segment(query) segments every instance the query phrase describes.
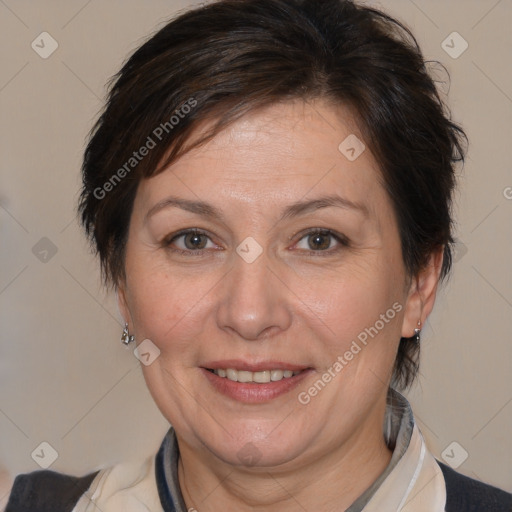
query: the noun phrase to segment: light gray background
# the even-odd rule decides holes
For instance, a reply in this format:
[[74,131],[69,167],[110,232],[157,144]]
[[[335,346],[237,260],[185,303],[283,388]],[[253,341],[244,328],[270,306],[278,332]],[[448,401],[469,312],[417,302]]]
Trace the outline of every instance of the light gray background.
[[[0,464],[12,474],[40,469],[30,454],[45,440],[59,453],[50,469],[77,474],[155,452],[168,427],[147,392],[137,359],[120,344],[121,320],[114,297],[106,294],[100,286],[98,264],[91,255],[73,214],[80,182],[79,171],[85,138],[101,106],[107,79],[116,72],[129,53],[179,10],[195,4],[187,1],[55,0],[0,0],[0,34],[1,40],[0,99],[1,182],[0,187],[1,266],[0,283]],[[391,0],[371,3],[384,8],[413,28],[428,59],[442,60],[452,74],[449,100],[455,120],[462,123],[470,136],[471,147],[456,199],[459,245],[453,277],[440,293],[434,313],[422,333],[422,369],[418,385],[408,394],[427,443],[438,458],[454,440],[461,446],[447,452],[454,459],[469,455],[458,471],[512,491],[512,274],[510,270],[512,259],[512,177],[510,156],[512,113],[512,3],[508,0]],[[455,30],[470,44],[467,50],[455,60],[446,53],[440,44]],[[30,46],[46,30],[60,45],[52,55],[44,60]],[[39,240],[46,236],[58,250],[53,256],[48,242]]]

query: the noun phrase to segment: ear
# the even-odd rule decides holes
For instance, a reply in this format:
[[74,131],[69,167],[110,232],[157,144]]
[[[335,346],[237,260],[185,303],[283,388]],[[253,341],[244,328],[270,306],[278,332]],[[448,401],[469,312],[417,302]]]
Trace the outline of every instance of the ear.
[[126,286],[124,282],[119,284],[116,291],[117,295],[118,308],[123,318],[126,323],[131,324],[132,322],[130,313],[127,302],[127,295]]
[[[443,258],[444,246],[432,253],[426,266],[417,275],[412,277],[406,302],[404,318],[402,326],[402,337],[410,337],[414,336],[414,329],[418,327],[422,327],[430,314],[434,306],[442,266]],[[420,321],[420,326],[417,325]]]

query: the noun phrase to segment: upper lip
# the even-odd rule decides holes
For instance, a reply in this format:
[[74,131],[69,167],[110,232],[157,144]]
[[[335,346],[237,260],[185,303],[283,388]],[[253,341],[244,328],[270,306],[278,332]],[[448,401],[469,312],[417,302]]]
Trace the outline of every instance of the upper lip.
[[232,359],[228,360],[223,360],[208,362],[201,366],[207,369],[234,369],[240,371],[248,371],[255,372],[267,370],[281,369],[282,370],[300,371],[311,367],[310,366],[289,363],[281,361],[265,361],[253,362],[236,359]]

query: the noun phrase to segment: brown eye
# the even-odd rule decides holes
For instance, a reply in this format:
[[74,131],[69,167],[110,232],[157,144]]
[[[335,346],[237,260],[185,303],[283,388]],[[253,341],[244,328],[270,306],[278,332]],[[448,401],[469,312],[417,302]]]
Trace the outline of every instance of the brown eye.
[[183,236],[184,244],[187,249],[193,250],[204,249],[207,243],[206,236],[201,233],[191,232]]
[[319,252],[332,253],[349,245],[348,239],[342,235],[333,232],[329,230],[325,230],[314,228],[305,233],[299,241],[296,247],[307,251],[321,253]]
[[318,233],[312,234],[307,235],[309,248],[313,250],[324,250],[329,248],[332,236],[328,233],[322,233]]
[[[205,249],[217,247],[211,241],[208,235],[205,233],[196,229],[191,229],[187,230],[184,230],[177,233],[168,238],[163,244],[169,250],[180,253],[190,255],[197,255],[202,254]],[[207,247],[208,242],[210,242],[210,247]]]

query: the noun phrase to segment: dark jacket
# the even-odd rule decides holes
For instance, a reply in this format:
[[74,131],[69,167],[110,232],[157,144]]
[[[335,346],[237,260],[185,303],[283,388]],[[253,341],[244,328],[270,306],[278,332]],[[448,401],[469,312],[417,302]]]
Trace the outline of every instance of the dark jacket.
[[[17,476],[7,505],[6,512],[71,512],[82,495],[89,487],[97,472],[81,477],[74,477],[48,470],[41,470]],[[467,477],[455,471],[448,466],[438,461],[444,475],[447,492],[446,512],[512,512],[512,495],[500,489]],[[161,496],[164,509],[168,512],[177,512],[168,506],[168,501]],[[157,476],[157,480],[162,477]]]

